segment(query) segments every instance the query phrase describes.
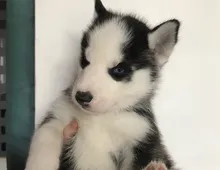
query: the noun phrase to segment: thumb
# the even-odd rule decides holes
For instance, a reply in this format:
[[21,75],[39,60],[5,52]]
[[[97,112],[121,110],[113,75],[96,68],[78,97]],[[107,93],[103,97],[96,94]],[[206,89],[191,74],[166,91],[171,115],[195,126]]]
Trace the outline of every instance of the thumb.
[[78,124],[76,120],[73,121],[64,128],[63,132],[63,136],[64,142],[68,141],[69,139],[75,135],[78,129]]

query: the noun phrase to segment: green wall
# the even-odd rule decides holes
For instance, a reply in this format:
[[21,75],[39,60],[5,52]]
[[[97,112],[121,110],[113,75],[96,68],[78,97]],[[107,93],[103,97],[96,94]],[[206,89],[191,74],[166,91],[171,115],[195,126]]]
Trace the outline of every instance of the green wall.
[[6,28],[7,32],[6,41],[6,56],[7,94],[7,110],[6,117],[7,125],[6,123],[7,143],[7,170],[24,170],[26,160],[30,142],[30,139],[34,129],[34,0],[7,0],[6,13]]

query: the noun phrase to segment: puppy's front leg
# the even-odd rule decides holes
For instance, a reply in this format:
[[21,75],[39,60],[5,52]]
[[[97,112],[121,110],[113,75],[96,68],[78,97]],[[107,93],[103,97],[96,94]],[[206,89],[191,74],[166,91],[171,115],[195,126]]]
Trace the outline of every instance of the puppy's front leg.
[[27,161],[26,168],[25,170],[57,170],[59,166],[59,158],[61,153],[63,142],[63,130],[65,125],[59,120],[55,118],[54,118],[43,124],[41,125],[39,129],[37,129],[33,137],[29,153],[29,156]]

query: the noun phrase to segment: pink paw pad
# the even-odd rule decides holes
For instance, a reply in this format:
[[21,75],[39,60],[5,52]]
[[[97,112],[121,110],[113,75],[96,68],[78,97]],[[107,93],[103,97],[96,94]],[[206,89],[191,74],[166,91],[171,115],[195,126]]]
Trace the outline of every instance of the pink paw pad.
[[166,165],[164,163],[156,161],[151,161],[153,162],[149,163],[145,170],[167,170]]

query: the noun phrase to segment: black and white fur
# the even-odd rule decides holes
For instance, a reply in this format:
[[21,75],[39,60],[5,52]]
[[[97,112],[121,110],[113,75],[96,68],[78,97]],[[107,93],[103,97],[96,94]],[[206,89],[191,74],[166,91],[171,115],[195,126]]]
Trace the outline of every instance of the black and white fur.
[[[176,170],[174,164],[161,141],[161,137],[151,106],[151,101],[158,83],[158,79],[161,68],[168,60],[177,42],[180,22],[174,19],[167,21],[159,25],[152,29],[148,27],[144,21],[132,15],[125,15],[109,11],[105,8],[100,0],[95,0],[95,15],[92,24],[84,34],[81,45],[81,57],[79,63],[78,74],[73,84],[54,104],[47,116],[37,129],[33,137],[26,166],[26,170],[128,170],[140,170],[145,169],[152,161],[161,162],[165,165],[168,170]],[[75,118],[79,124],[79,129],[76,136],[71,139],[67,145],[63,146],[63,128]],[[85,92],[93,99],[89,102],[76,102],[76,92]]]

